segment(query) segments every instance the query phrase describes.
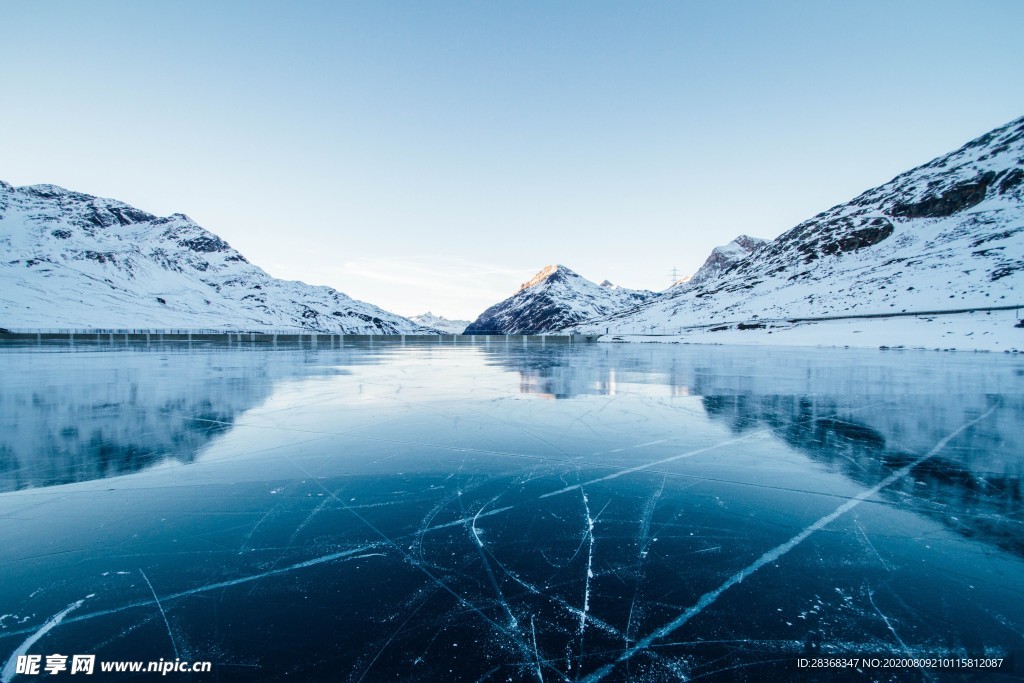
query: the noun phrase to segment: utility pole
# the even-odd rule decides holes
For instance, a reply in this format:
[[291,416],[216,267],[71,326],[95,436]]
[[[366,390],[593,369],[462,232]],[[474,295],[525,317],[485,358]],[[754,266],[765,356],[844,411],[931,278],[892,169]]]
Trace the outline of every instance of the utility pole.
[[671,280],[670,286],[676,283],[679,278],[678,274],[678,270],[676,266],[673,266],[672,270],[670,274]]

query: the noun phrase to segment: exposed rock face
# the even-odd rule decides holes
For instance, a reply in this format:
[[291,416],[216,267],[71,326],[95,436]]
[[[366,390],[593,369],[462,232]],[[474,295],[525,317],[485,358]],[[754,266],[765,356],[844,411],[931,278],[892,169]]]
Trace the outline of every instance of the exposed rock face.
[[654,292],[617,287],[606,280],[602,285],[595,284],[562,265],[549,265],[522,285],[513,296],[489,308],[465,329],[465,334],[539,334],[559,331],[579,322],[632,307],[654,296]]
[[247,260],[226,242],[180,213],[160,218],[117,201],[90,196],[51,185],[15,187],[0,181],[0,314],[0,323],[6,328],[112,328],[260,330],[298,330],[360,334],[428,333],[432,330],[331,289],[275,279]]
[[845,203],[812,217],[710,277],[676,286],[632,312],[622,313],[576,328],[582,331],[671,329],[686,326],[756,318],[876,314],[1020,304],[1024,283],[1024,116],[973,140],[959,149],[909,171]]
[[973,179],[953,185],[939,194],[927,196],[921,200],[911,203],[895,203],[889,212],[892,216],[908,218],[916,218],[929,217],[934,218],[945,217],[974,206],[981,202],[985,197],[989,186],[997,174],[992,171],[988,171]]

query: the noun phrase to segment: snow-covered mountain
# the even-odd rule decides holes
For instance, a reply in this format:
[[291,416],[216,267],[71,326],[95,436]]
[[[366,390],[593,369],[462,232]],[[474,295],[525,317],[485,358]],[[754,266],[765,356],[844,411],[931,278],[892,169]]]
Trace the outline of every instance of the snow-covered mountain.
[[521,286],[513,296],[489,308],[465,329],[465,334],[534,334],[558,331],[577,323],[630,308],[651,298],[655,293],[645,290],[634,290],[616,286],[606,280],[599,286],[562,265],[549,265]]
[[437,316],[428,311],[423,314],[412,316],[409,319],[425,327],[433,329],[446,334],[461,334],[471,322],[466,320],[451,320],[441,316]]
[[691,276],[680,282],[675,286],[682,286],[691,289],[718,278],[726,271],[740,262],[756,250],[770,241],[745,235],[741,235],[726,245],[715,247],[702,266]]
[[181,213],[160,218],[114,200],[99,198],[50,185],[15,187],[0,181],[0,246],[4,255],[0,267],[0,328],[154,329],[295,330],[356,334],[430,333],[426,327],[326,287],[276,279],[251,263],[225,242]]
[[683,326],[767,318],[880,314],[1020,304],[1024,290],[1024,116],[990,132],[949,153],[809,219],[705,281],[675,287],[637,309],[578,326],[579,331],[674,330]]

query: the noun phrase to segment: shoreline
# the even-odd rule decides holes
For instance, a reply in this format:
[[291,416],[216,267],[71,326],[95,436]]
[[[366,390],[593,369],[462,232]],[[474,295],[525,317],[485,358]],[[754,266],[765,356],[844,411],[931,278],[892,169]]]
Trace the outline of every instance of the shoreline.
[[808,321],[754,321],[688,329],[676,334],[648,335],[608,333],[598,337],[600,343],[654,343],[851,348],[870,348],[914,350],[1024,353],[1024,327],[1018,327],[1015,312],[987,312],[935,315],[923,314],[893,318],[851,318]]

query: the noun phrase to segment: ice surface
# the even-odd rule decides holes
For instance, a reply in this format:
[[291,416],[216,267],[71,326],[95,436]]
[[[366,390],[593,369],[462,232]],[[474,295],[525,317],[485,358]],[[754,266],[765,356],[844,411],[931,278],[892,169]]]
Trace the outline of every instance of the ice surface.
[[[1,349],[0,510],[0,668],[16,653],[96,653],[98,660],[210,659],[221,680],[676,680],[681,678],[787,680],[798,674],[796,658],[811,655],[946,657],[1012,657],[1024,644],[1024,545],[1021,476],[1024,465],[1024,360],[1000,354],[647,345],[526,345],[476,340],[468,345],[400,344],[266,350],[210,346],[51,346]],[[886,678],[920,680],[921,671],[889,671]],[[930,671],[930,678],[963,680],[963,672]]]

